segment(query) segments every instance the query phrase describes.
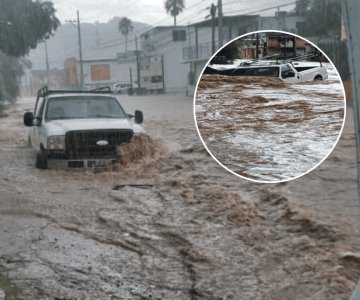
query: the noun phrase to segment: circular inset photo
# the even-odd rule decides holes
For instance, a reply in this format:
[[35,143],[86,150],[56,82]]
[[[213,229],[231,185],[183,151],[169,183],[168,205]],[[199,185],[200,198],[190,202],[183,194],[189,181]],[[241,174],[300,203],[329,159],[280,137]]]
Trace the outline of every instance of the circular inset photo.
[[207,63],[198,82],[194,99],[194,114],[199,135],[208,151],[218,163],[234,174],[253,181],[268,183],[282,182],[297,178],[316,168],[333,150],[340,136],[344,124],[346,104],[343,85],[338,72],[326,54],[311,42],[297,35],[280,31],[258,31],[240,37],[223,46]]

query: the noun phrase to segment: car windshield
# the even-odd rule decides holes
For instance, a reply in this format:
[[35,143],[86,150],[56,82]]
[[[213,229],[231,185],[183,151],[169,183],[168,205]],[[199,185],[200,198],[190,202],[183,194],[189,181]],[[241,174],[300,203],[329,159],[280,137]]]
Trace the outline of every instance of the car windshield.
[[49,98],[46,109],[45,116],[45,120],[48,121],[59,119],[92,118],[127,118],[127,116],[123,109],[116,99],[112,97],[100,96],[82,96],[68,96]]

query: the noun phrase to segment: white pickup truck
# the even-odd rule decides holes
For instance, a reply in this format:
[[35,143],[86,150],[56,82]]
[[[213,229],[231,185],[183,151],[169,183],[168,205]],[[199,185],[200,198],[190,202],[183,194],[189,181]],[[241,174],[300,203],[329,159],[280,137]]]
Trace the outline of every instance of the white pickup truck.
[[210,65],[205,68],[204,74],[218,74],[232,76],[253,76],[276,77],[287,83],[297,83],[318,80],[324,80],[328,78],[326,67],[321,64],[317,65],[313,63],[303,63],[289,62],[285,63],[265,62],[253,62],[249,61],[239,66],[233,67],[218,65]]
[[296,83],[310,81],[320,80],[324,80],[328,78],[327,70],[325,66],[319,65],[320,66],[313,65],[307,66],[294,63],[287,63],[279,65],[279,78],[287,83]]
[[116,98],[112,95],[103,91],[50,91],[46,87],[39,90],[34,112],[25,112],[24,117],[24,124],[30,128],[29,141],[37,153],[36,162],[36,167],[40,169],[53,168],[90,168],[103,167],[118,160],[117,147],[122,144],[131,142],[134,135],[144,132],[142,125],[143,115],[141,111],[136,110],[134,116],[126,113]]

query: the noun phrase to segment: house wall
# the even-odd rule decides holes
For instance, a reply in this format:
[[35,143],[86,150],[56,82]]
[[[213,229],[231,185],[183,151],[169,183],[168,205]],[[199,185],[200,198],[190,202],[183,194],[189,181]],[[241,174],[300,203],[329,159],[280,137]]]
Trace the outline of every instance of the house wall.
[[144,56],[141,58],[140,69],[141,70],[140,74],[141,88],[144,88],[149,91],[153,90],[154,91],[163,91],[163,78],[162,59],[162,55],[153,55],[151,56]]
[[185,92],[188,81],[188,75],[190,68],[188,64],[182,64],[182,50],[184,43],[177,42],[176,44],[170,45],[161,52],[163,56],[164,68],[165,90],[167,92],[174,92],[176,93]]
[[[109,59],[107,60],[95,60],[83,61],[83,65],[84,83],[85,86],[94,87],[98,85],[102,85],[111,84],[115,83],[122,82],[130,83],[130,67],[132,70],[132,74],[133,82],[136,81],[137,75],[136,62],[134,61],[121,62],[116,59]],[[80,69],[79,65],[77,69]]]
[[[163,57],[164,79],[165,92],[172,93],[181,93],[186,92],[186,88],[188,80],[188,75],[190,68],[188,64],[182,64],[182,48],[190,42],[188,40],[189,36],[187,27],[183,26],[174,27],[170,26],[168,27],[160,27],[152,29],[141,35],[141,44],[143,55],[148,56],[155,56],[153,57],[161,56]],[[173,39],[173,30],[185,30],[185,40],[175,41]],[[145,76],[151,76],[147,72]]]

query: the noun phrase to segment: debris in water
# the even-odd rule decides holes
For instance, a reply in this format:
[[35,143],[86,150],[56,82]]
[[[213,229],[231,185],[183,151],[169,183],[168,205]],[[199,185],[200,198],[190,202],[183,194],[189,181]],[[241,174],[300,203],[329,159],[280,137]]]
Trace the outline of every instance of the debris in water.
[[155,184],[118,184],[120,185],[115,185],[113,188],[113,190],[119,190],[123,188],[128,186],[131,187],[141,188],[145,189],[151,187],[155,186],[153,185]]

